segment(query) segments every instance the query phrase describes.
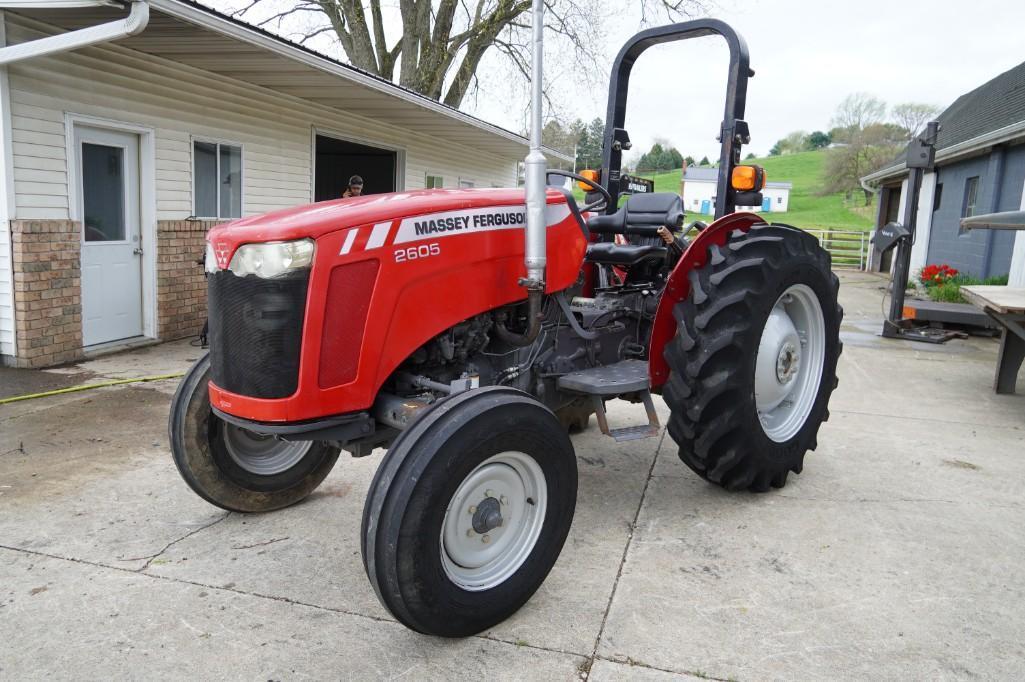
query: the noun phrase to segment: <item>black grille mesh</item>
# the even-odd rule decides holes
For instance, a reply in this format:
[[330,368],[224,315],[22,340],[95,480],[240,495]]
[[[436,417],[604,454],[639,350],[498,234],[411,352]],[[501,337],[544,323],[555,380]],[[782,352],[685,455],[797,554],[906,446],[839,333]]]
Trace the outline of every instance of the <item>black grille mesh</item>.
[[308,287],[309,269],[285,278],[269,280],[254,276],[238,277],[227,269],[210,275],[208,279],[208,300],[210,327],[209,340],[212,380],[219,387],[236,394],[258,398],[284,398],[293,394],[297,387],[303,320]]

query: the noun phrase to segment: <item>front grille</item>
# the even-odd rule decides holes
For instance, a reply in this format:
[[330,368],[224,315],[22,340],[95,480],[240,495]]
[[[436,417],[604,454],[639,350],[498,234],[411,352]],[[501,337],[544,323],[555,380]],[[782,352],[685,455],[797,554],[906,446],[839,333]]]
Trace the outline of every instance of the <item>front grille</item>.
[[257,398],[283,398],[292,395],[297,389],[303,322],[309,277],[309,269],[278,279],[264,279],[254,276],[239,277],[226,269],[208,277],[209,339],[212,381],[219,387],[236,394]]

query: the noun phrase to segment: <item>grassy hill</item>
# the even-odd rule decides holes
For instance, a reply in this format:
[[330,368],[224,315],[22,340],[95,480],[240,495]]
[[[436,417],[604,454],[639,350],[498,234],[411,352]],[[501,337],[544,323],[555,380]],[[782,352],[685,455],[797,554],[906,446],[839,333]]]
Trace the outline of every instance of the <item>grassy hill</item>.
[[[873,222],[875,207],[856,206],[862,202],[860,194],[855,196],[854,206],[846,206],[842,193],[822,196],[818,195],[825,159],[825,151],[814,151],[788,155],[749,160],[744,162],[764,166],[769,181],[788,181],[793,183],[789,201],[789,212],[771,214],[772,221],[792,224],[797,227],[808,229],[825,228],[866,231],[870,230]],[[680,180],[680,169],[654,175],[638,174],[654,178],[656,191],[668,191],[679,192]],[[710,219],[688,212],[688,220]]]

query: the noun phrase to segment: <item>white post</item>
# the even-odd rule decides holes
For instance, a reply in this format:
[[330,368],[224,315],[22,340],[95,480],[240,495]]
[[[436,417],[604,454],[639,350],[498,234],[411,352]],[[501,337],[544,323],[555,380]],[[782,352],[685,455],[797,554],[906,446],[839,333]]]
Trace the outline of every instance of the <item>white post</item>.
[[[1015,237],[1009,275],[1009,286],[1025,288],[1025,231],[1017,231]],[[1025,211],[1025,186],[1023,186],[1020,206],[1020,210]]]
[[[12,242],[10,222],[14,217],[15,205],[12,146],[11,141],[12,133],[8,70],[6,66],[0,66],[0,247],[3,251],[1,261],[6,261],[7,267],[0,272],[6,290],[11,293],[5,295],[0,292],[0,313],[5,304],[10,306],[10,340],[8,344],[2,343],[2,333],[0,333],[0,355],[10,355],[12,359],[17,355],[16,308],[14,300],[14,284]],[[6,22],[5,13],[0,9],[0,48],[6,45]]]
[[542,288],[545,276],[547,228],[545,212],[546,204],[546,160],[541,150],[542,114],[543,26],[544,0],[532,0],[532,56],[530,149],[525,161],[525,186],[527,213],[525,260],[527,279],[526,285],[530,288]]
[[[933,213],[933,206],[937,181],[937,175],[935,171],[931,171],[924,174],[918,202],[918,211],[915,229],[915,242],[912,248],[911,257],[909,265],[909,276],[913,279],[916,273],[927,264],[928,253]],[[903,191],[907,191],[907,183],[905,183]],[[903,216],[899,219],[903,222]]]

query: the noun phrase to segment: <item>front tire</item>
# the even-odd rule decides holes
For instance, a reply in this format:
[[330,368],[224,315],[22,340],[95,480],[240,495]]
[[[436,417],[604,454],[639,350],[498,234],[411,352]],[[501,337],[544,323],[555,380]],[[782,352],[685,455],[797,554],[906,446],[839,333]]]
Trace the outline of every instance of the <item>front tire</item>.
[[837,383],[836,366],[842,347],[838,334],[843,312],[837,302],[838,280],[831,270],[830,256],[811,235],[783,225],[763,225],[732,233],[724,246],[711,246],[707,265],[689,272],[690,292],[674,309],[678,332],[663,351],[671,373],[662,393],[671,412],[667,430],[679,446],[679,456],[687,466],[707,480],[730,490],[764,491],[784,486],[789,472],[801,473],[806,452],[816,448],[818,428],[828,417],[828,400]]
[[210,375],[209,357],[205,356],[196,362],[183,379],[174,396],[169,422],[169,437],[174,461],[182,477],[192,490],[205,500],[226,510],[241,512],[265,512],[287,507],[304,499],[328,476],[341,451],[319,442],[289,442],[258,434],[223,421],[214,414],[209,403],[208,386]]
[[457,394],[434,405],[403,432],[389,450],[371,486],[364,511],[362,532],[364,565],[381,603],[404,625],[423,634],[462,638],[486,630],[511,616],[536,592],[557,560],[572,524],[577,488],[577,470],[573,449],[565,430],[550,410],[525,393],[504,387],[489,387]]

